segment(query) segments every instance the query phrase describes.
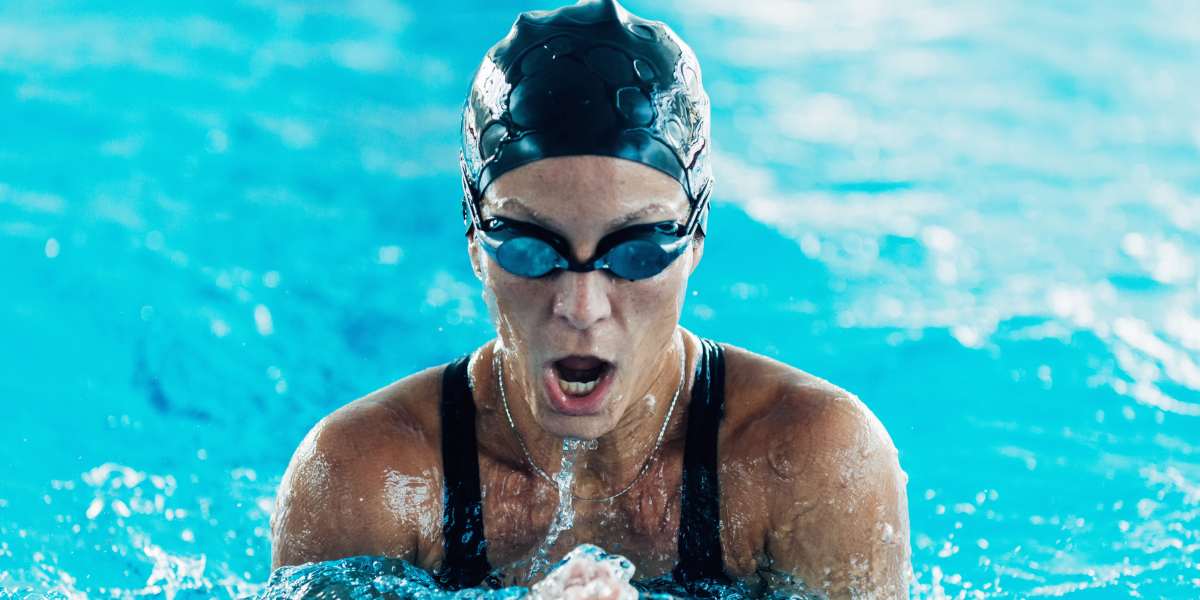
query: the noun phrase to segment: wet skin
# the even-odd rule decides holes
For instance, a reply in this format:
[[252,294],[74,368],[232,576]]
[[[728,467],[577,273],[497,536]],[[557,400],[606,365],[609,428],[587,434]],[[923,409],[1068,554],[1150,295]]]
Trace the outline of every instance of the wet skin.
[[[512,417],[536,464],[552,474],[557,471],[562,436],[585,437],[599,442],[576,463],[575,494],[586,497],[611,495],[636,478],[650,452],[679,381],[679,350],[685,353],[687,374],[693,374],[700,347],[698,338],[678,325],[688,278],[703,256],[703,237],[662,273],[645,280],[625,281],[604,272],[560,273],[541,279],[524,279],[505,272],[468,237],[468,251],[498,336],[474,351],[469,367],[476,406],[485,529],[490,562],[519,584],[554,515],[557,499],[554,487],[531,470],[501,405],[496,366],[501,361]],[[839,387],[778,361],[726,344],[726,413],[719,436],[722,538],[726,571],[754,586],[783,587],[787,573],[828,597],[906,598],[909,573],[909,533],[904,475],[888,433],[864,404]],[[272,524],[273,567],[366,554],[394,556],[434,570],[443,559],[439,404],[443,364],[411,375],[339,409],[318,423],[301,443],[281,483]],[[688,200],[675,180],[644,165],[614,158],[586,156],[544,159],[506,173],[489,187],[483,205],[484,217],[501,216],[538,224],[569,239],[578,260],[590,257],[599,239],[626,224],[685,219]],[[561,535],[550,554],[553,561],[581,543],[592,543],[633,560],[639,579],[664,574],[675,565],[684,434],[693,378],[687,377],[656,461],[629,492],[608,502],[575,500],[575,526]],[[613,363],[613,381],[599,410],[584,417],[557,411],[544,381],[549,363],[566,355],[593,355]]]

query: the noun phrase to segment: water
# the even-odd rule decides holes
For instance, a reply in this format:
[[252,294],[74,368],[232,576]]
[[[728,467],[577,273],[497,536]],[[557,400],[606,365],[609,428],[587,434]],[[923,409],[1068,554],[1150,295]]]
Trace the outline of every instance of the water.
[[[1200,68],[1200,7],[1186,2],[951,2],[628,1],[630,10],[671,22],[698,52],[713,101],[717,184],[706,255],[691,282],[682,324],[702,335],[748,347],[830,379],[862,397],[891,432],[908,476],[916,597],[1196,597],[1200,490],[1200,309],[1196,258],[1200,253]],[[475,64],[526,3],[350,1],[336,7],[270,0],[152,3],[11,0],[0,5],[0,393],[0,585],[6,595],[220,597],[256,594],[270,577],[268,529],[275,487],[291,452],[314,421],[337,406],[412,371],[453,358],[489,338],[487,316],[458,238],[457,109]],[[357,566],[322,565],[349,578]]]
[[544,539],[535,552],[528,571],[527,580],[536,582],[549,566],[549,554],[561,533],[573,527],[575,514],[573,504],[574,466],[581,453],[587,450],[588,441],[570,438],[566,438],[562,441],[560,467],[554,478],[558,497],[556,512]]
[[616,600],[631,600],[652,595],[628,584],[635,573],[635,567],[623,557],[608,554],[592,544],[582,544],[565,556],[556,574],[563,574],[561,578],[550,576],[535,584],[531,589],[530,595],[533,600],[548,600],[569,597],[588,598],[601,597]]

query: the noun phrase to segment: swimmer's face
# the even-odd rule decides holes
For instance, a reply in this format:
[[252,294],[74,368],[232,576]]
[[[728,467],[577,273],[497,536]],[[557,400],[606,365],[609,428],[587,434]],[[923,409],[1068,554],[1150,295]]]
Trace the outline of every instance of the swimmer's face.
[[[631,406],[645,397],[658,373],[677,374],[674,334],[684,301],[687,281],[703,253],[703,238],[699,234],[690,246],[663,271],[651,277],[630,282],[603,270],[581,273],[558,271],[538,279],[520,277],[505,270],[471,236],[468,245],[471,261],[484,286],[484,296],[496,328],[505,368],[524,382],[524,389],[507,389],[509,403],[526,402],[542,429],[561,437],[597,438],[612,430]],[[579,262],[592,258],[602,237],[630,225],[667,221],[686,222],[690,204],[680,184],[668,175],[639,163],[611,157],[570,156],[541,159],[503,174],[489,186],[481,203],[482,220],[500,217],[537,225],[564,238]],[[596,374],[593,364],[600,364],[598,383],[590,395],[579,386],[565,391],[559,380],[587,380]],[[569,356],[597,358],[604,362],[584,360],[561,360]],[[654,401],[670,402],[669,396]]]

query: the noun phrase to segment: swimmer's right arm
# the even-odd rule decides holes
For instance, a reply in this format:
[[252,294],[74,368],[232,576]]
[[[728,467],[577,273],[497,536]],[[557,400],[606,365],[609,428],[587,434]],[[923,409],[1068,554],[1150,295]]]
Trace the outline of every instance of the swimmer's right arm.
[[272,545],[272,568],[365,555],[384,555],[419,564],[429,541],[422,542],[439,522],[441,493],[431,493],[431,489],[440,490],[440,481],[430,480],[437,468],[422,468],[427,456],[419,426],[403,415],[374,403],[360,401],[343,408],[316,424],[296,450],[280,484],[271,523]]

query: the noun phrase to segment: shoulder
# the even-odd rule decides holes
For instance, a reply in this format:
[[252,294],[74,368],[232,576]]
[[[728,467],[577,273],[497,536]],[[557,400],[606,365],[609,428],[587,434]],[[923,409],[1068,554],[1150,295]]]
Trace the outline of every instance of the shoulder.
[[894,449],[886,430],[870,409],[854,394],[826,380],[775,359],[729,344],[723,344],[726,357],[727,420],[733,436],[744,439],[749,432],[753,440],[775,440],[779,456],[771,458],[781,477],[792,476],[805,469],[809,461],[804,459],[819,453],[852,448]]
[[415,561],[418,550],[430,543],[440,519],[440,431],[438,412],[442,366],[423,370],[345,405],[318,421],[297,447],[280,484],[272,524],[273,565],[295,564],[365,554],[385,554]]
[[909,555],[906,487],[907,477],[899,465],[897,449],[883,424],[863,401],[845,389],[789,365],[727,344],[727,394],[744,400],[729,405],[732,430],[726,435],[757,466],[757,482],[768,498],[765,507],[765,552],[775,570],[794,575],[836,597],[850,591],[867,592],[870,597],[900,597],[905,593]]
[[418,372],[338,408],[315,425],[298,448],[293,461],[307,462],[316,461],[328,463],[347,476],[363,470],[372,471],[379,465],[402,468],[420,462],[440,445],[439,402],[442,365]]

